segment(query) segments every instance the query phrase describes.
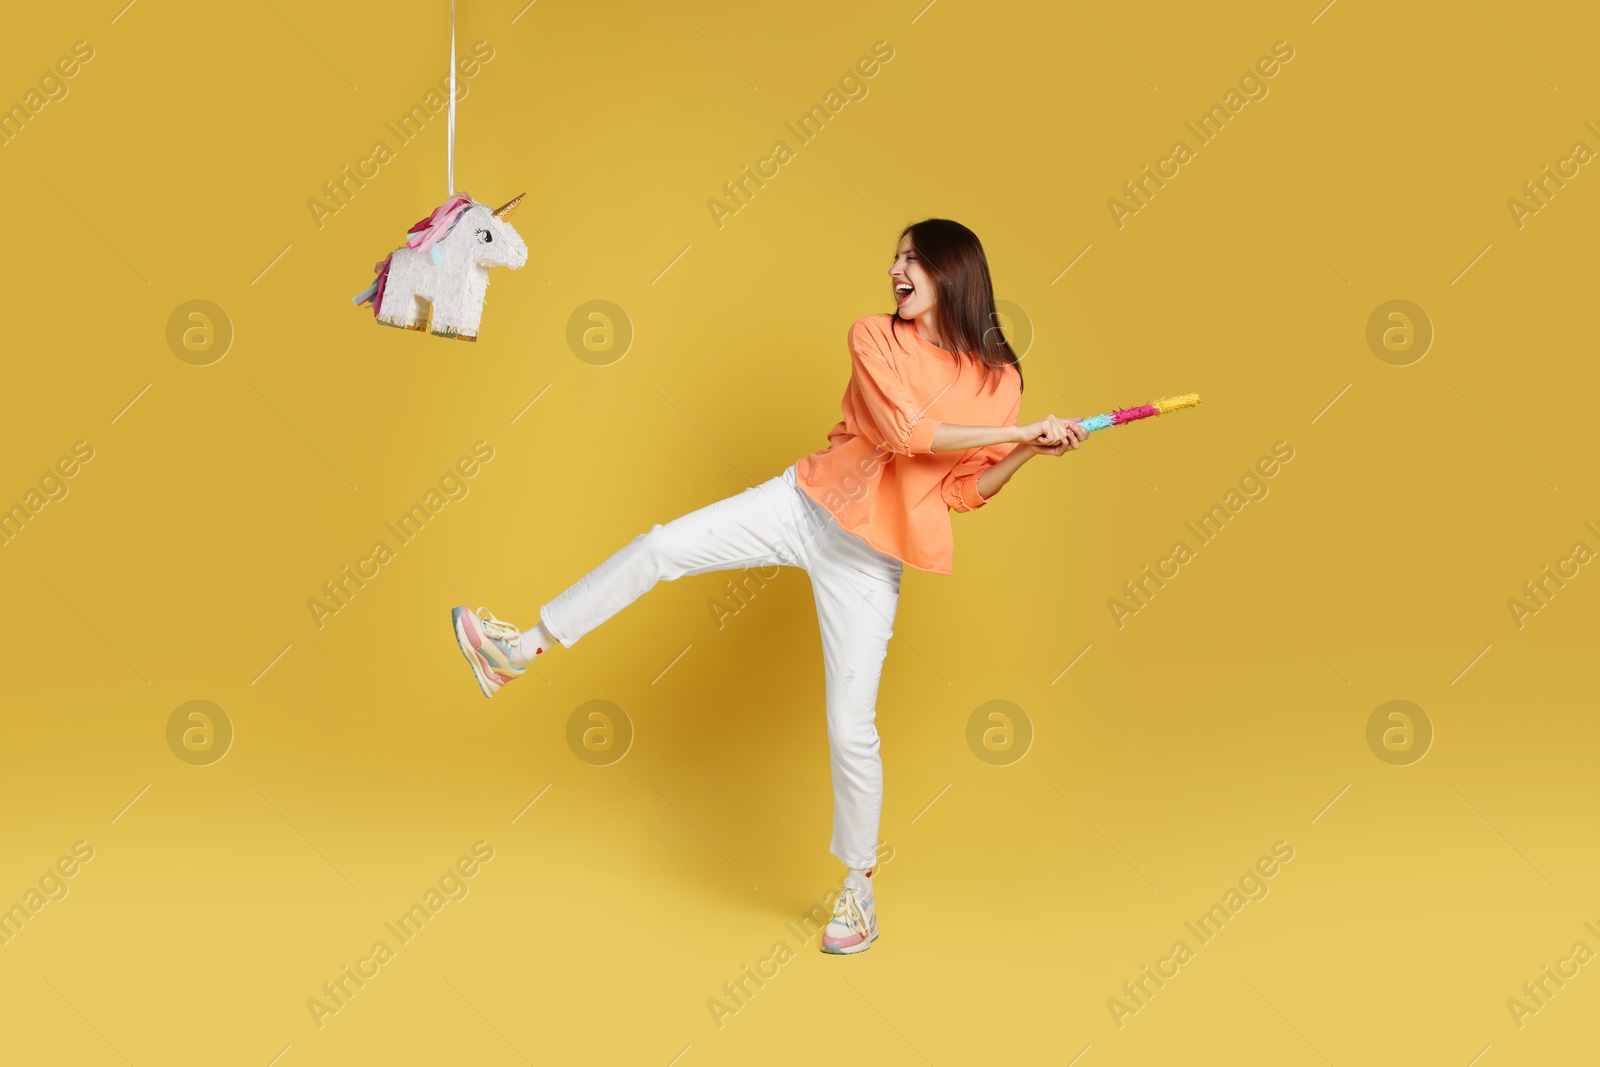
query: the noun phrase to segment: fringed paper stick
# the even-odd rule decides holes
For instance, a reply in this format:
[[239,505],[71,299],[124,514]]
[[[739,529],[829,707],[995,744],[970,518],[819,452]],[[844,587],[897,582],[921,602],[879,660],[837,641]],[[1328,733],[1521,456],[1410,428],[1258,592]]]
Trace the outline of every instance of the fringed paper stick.
[[1193,393],[1174,397],[1157,399],[1152,403],[1077,420],[1073,420],[1086,431],[1091,432],[1197,405],[1201,401],[1198,393]]

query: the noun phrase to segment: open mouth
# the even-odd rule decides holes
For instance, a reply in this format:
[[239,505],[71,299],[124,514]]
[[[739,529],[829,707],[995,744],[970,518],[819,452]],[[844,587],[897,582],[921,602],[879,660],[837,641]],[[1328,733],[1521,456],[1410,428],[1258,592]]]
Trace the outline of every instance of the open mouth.
[[914,293],[914,287],[908,283],[900,283],[895,286],[895,290],[897,305],[902,304],[908,300]]

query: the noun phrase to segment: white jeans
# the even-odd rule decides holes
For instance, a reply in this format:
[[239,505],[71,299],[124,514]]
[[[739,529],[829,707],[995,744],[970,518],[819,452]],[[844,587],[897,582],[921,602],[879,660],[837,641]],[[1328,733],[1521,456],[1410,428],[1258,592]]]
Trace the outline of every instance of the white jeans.
[[662,581],[719,570],[786,565],[806,569],[813,587],[824,658],[827,723],[834,792],[834,819],[830,851],[851,868],[869,868],[875,865],[882,796],[882,772],[874,708],[898,599],[903,563],[841,528],[831,514],[798,487],[793,465],[780,475],[669,522],[652,526],[540,610],[540,619],[552,635],[567,648]]

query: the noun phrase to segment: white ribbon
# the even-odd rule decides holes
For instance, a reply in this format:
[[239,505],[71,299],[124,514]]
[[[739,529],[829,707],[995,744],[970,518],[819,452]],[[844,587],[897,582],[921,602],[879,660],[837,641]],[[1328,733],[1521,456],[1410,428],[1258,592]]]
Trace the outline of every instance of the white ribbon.
[[456,190],[453,165],[456,119],[456,40],[455,17],[455,0],[451,0],[451,35],[449,77],[450,83],[450,92],[448,105],[447,136],[447,178],[449,198],[453,198]]

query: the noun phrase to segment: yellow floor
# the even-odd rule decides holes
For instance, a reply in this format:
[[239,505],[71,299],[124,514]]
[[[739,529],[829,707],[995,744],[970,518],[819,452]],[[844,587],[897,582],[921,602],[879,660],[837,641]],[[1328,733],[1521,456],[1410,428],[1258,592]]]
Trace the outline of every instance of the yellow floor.
[[[0,40],[1,98],[25,109],[0,138],[10,307],[0,457],[1,567],[5,742],[0,748],[0,999],[0,1063],[97,1065],[598,1064],[1543,1065],[1589,1062],[1600,1012],[1594,649],[1600,621],[1600,483],[1593,460],[1593,238],[1600,215],[1593,11],[1485,0],[1458,6],[1065,4],[578,5],[461,0],[457,185],[496,205],[518,194],[529,267],[497,271],[476,345],[378,327],[349,297],[445,192],[446,118],[426,104],[446,69],[446,4],[176,6],[114,0],[19,11]],[[489,702],[478,693],[447,628],[458,602],[530,624],[539,605],[642,530],[775,474],[824,443],[846,381],[849,323],[890,307],[886,271],[899,227],[928,215],[958,218],[981,234],[1026,376],[1023,417],[1077,416],[1198,390],[1201,407],[1094,436],[1079,454],[1032,461],[989,507],[958,517],[955,575],[907,574],[878,709],[886,772],[877,944],[863,956],[824,957],[805,919],[835,885],[820,649],[806,576],[700,576],[665,585]],[[817,103],[828,122],[803,140],[790,130]],[[1218,105],[1225,127],[1201,140],[1189,128]]]

